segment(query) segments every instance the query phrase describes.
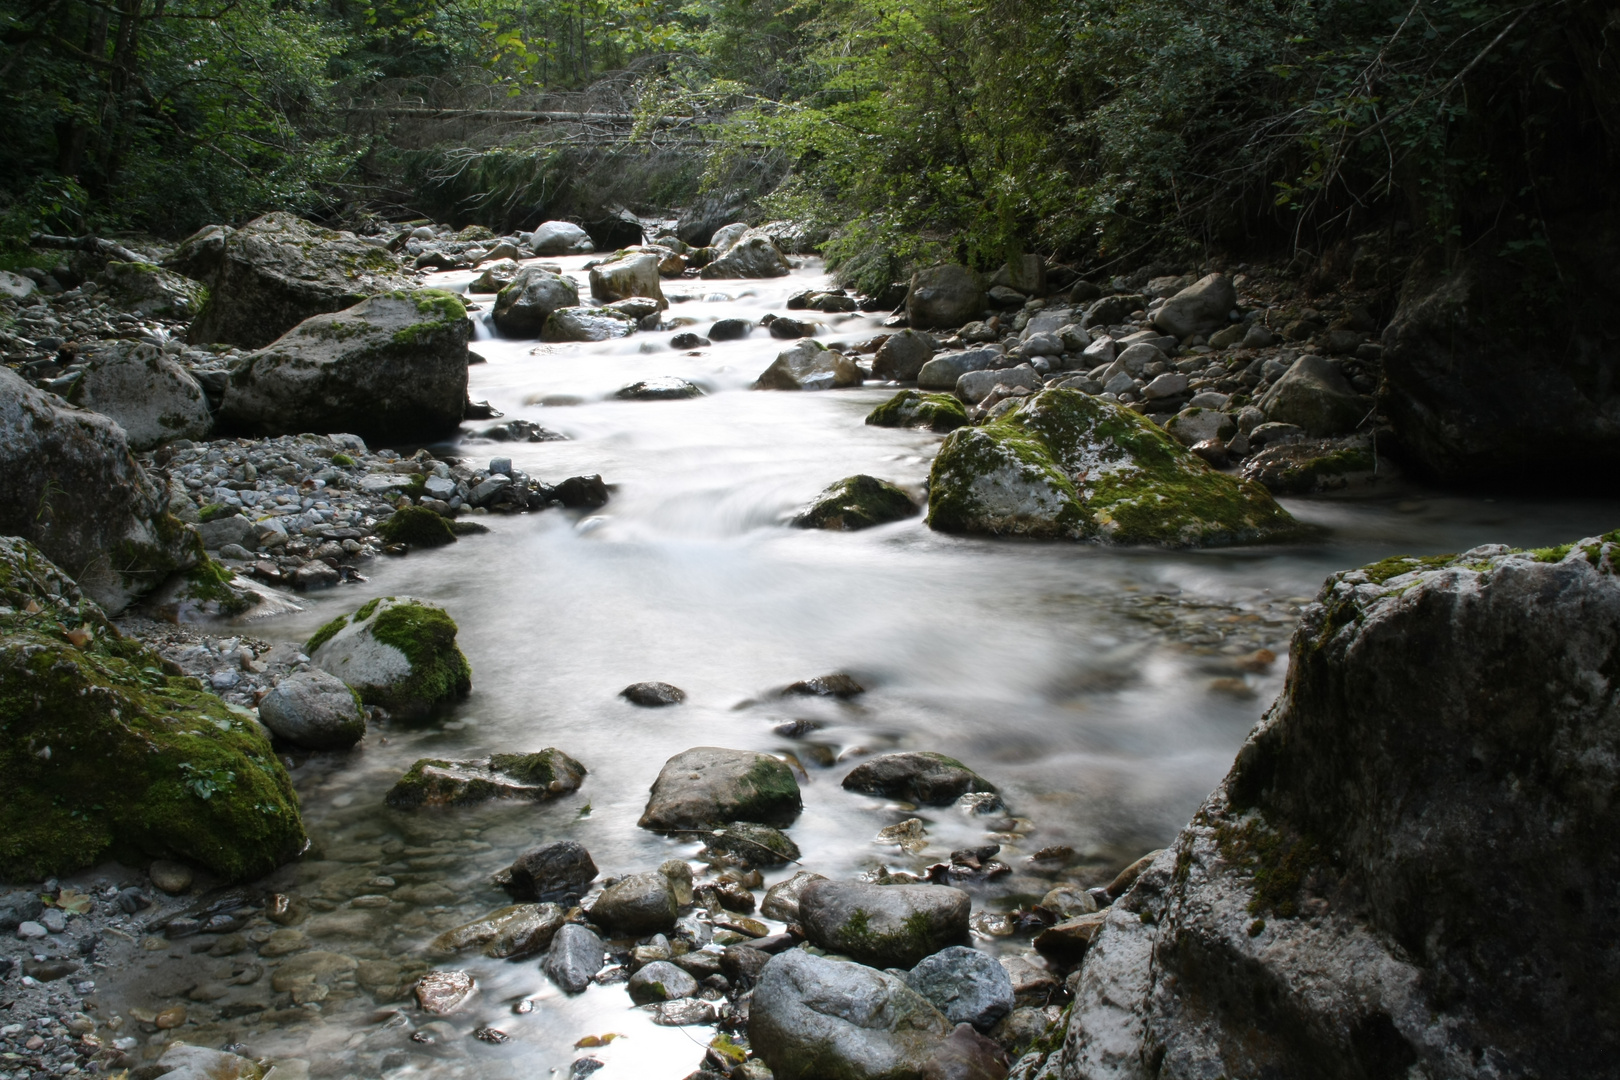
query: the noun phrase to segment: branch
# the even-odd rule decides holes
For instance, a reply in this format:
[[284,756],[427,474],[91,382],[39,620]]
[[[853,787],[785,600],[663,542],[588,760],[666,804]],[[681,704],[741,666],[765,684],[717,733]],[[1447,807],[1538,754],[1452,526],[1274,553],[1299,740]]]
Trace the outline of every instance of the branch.
[[60,249],[85,251],[108,256],[121,261],[132,262],[147,262],[145,258],[115,242],[91,235],[75,238],[38,233],[31,236],[29,243],[33,246]]

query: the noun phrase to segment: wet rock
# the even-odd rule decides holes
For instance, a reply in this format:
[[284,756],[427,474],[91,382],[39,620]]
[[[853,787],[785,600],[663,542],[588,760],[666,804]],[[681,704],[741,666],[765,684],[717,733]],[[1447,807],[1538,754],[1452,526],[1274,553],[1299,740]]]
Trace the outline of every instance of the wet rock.
[[907,985],[927,999],[952,1023],[968,1023],[981,1032],[988,1032],[1013,1009],[1015,995],[1011,979],[1002,964],[990,955],[965,946],[949,946],[919,962],[906,976]]
[[676,334],[670,338],[670,347],[677,350],[692,350],[707,347],[713,343],[709,339],[693,333],[686,332]]
[[763,229],[749,229],[727,248],[721,256],[702,268],[699,275],[705,279],[765,278],[785,276],[791,272],[791,267],[771,235]]
[[109,416],[125,429],[131,449],[144,450],[178,439],[206,439],[214,425],[203,388],[185,368],[152,345],[121,342],[97,348],[67,397],[74,404]]
[[394,809],[471,805],[495,799],[546,800],[576,791],[587,773],[584,767],[555,747],[531,754],[496,754],[487,759],[460,761],[420,758],[387,793],[386,803]]
[[1210,440],[1225,441],[1238,433],[1234,417],[1227,412],[1197,407],[1190,407],[1180,411],[1165,424],[1165,429],[1178,443],[1189,448]]
[[385,543],[402,544],[412,548],[429,548],[445,546],[457,541],[456,531],[445,517],[425,506],[406,506],[399,509],[378,526],[377,534]]
[[805,886],[814,881],[828,880],[822,875],[806,871],[800,871],[787,880],[778,883],[767,890],[765,898],[760,907],[760,913],[767,918],[789,923],[799,922],[799,896]]
[[1263,488],[1212,471],[1149,421],[1128,409],[1074,390],[1048,390],[1029,397],[1016,410],[983,427],[961,429],[949,436],[936,458],[931,472],[929,524],[940,531],[1194,546],[1275,541],[1297,537],[1306,532]]
[[632,298],[645,298],[654,302],[654,310],[661,310],[669,306],[661,290],[658,257],[648,253],[635,253],[598,264],[589,270],[589,281],[592,298],[603,305]]
[[842,953],[874,966],[909,968],[936,951],[967,938],[970,906],[968,894],[952,887],[933,885],[876,885],[859,882],[825,880],[807,883],[799,894],[799,918],[811,942],[830,951]]
[[684,691],[670,684],[661,682],[644,682],[630,685],[620,692],[620,696],[639,706],[648,707],[662,707],[680,704],[685,701],[686,695]]
[[917,379],[919,390],[947,391],[953,393],[962,376],[968,373],[997,367],[1006,362],[1006,357],[999,347],[993,347],[938,354],[924,364],[918,374]]
[[523,269],[518,262],[511,258],[503,258],[482,266],[480,275],[469,285],[469,293],[497,294],[513,282]]
[[769,321],[769,332],[772,337],[787,340],[811,337],[815,335],[818,325],[813,322],[779,316]]
[[857,475],[837,482],[822,492],[812,504],[793,518],[790,524],[799,528],[812,528],[836,531],[853,531],[903,520],[919,513],[919,508],[905,492],[894,484],[866,475]]
[[255,1061],[236,1054],[175,1041],[168,1044],[163,1054],[152,1067],[162,1072],[153,1073],[172,1080],[258,1080],[266,1074]]
[[712,341],[721,341],[740,340],[749,336],[753,328],[753,323],[743,319],[731,318],[716,321],[709,329],[708,336]]
[[1064,963],[1074,963],[1081,959],[1101,929],[1110,912],[1106,910],[1079,915],[1065,920],[1043,930],[1036,936],[1033,943],[1038,951]]
[[658,870],[628,875],[606,888],[590,910],[591,921],[626,935],[639,936],[672,928],[679,913],[679,906],[669,879]]
[[1041,901],[1039,906],[1057,916],[1061,921],[1098,911],[1098,904],[1087,890],[1076,884],[1062,884],[1048,891]]
[[415,987],[415,994],[419,1007],[424,1011],[434,1015],[447,1015],[454,1012],[470,998],[476,989],[476,982],[469,972],[457,971],[432,971],[421,976]]
[[697,996],[699,988],[697,980],[687,972],[667,961],[654,961],[644,966],[631,975],[627,989],[632,1000],[639,1005],[643,1005]]
[[798,784],[788,766],[776,758],[753,752],[700,746],[674,756],[665,764],[652,788],[648,803],[638,824],[643,828],[669,832],[716,828],[733,821],[749,821],[780,826],[791,824],[802,808]]
[[561,840],[549,843],[520,855],[511,866],[509,890],[519,899],[563,901],[583,893],[598,874],[598,870],[587,850],[575,840]]
[[474,921],[444,932],[430,942],[429,949],[438,952],[455,952],[474,946],[480,946],[485,955],[494,958],[517,958],[545,951],[556,933],[565,922],[566,911],[555,903],[515,905],[499,909]]
[[1043,965],[1034,963],[1021,956],[1003,956],[999,961],[1008,974],[1016,1002],[1021,1006],[1034,1005],[1046,1005],[1059,990],[1060,984],[1055,975]]
[[554,343],[575,342],[599,342],[627,336],[635,332],[638,320],[629,315],[610,307],[566,306],[553,311],[546,320],[541,336],[543,341]]
[[706,840],[707,849],[712,853],[732,856],[744,865],[761,866],[774,866],[798,860],[801,853],[796,844],[784,833],[772,827],[750,822],[735,822]]
[[842,699],[849,699],[864,693],[866,689],[852,677],[844,673],[832,673],[792,683],[783,689],[782,694],[788,696],[836,697]]
[[183,894],[189,890],[194,880],[194,874],[189,866],[169,860],[157,860],[152,863],[148,871],[148,875],[154,887],[172,895]]
[[1381,473],[1385,479],[1394,479],[1394,467],[1376,458],[1367,439],[1272,442],[1243,462],[1244,478],[1261,484],[1276,494],[1298,495],[1323,493],[1373,485]]
[[873,376],[879,380],[916,381],[923,366],[932,358],[937,350],[934,340],[930,335],[911,329],[905,329],[887,337],[878,348],[873,359]]
[[955,328],[981,316],[988,304],[982,277],[962,265],[945,264],[918,271],[913,274],[906,300],[907,315],[910,326],[917,329]]
[[496,329],[506,337],[533,338],[540,336],[550,316],[558,310],[577,306],[580,300],[577,287],[572,279],[539,266],[529,266],[521,269],[499,292],[491,314]]
[[670,376],[640,381],[626,386],[617,391],[615,397],[626,400],[675,400],[703,396],[703,390],[694,383],[677,377]]
[[343,681],[323,671],[311,670],[288,674],[260,702],[259,720],[277,736],[295,745],[316,750],[337,750],[350,748],[364,737],[366,728],[365,719],[357,696]]
[[902,799],[922,805],[947,805],[968,792],[997,792],[996,787],[959,761],[940,754],[929,752],[903,752],[879,756],[856,767],[843,779],[842,786],[847,790]]
[[603,966],[606,949],[601,939],[586,927],[576,924],[567,924],[557,931],[542,967],[546,974],[564,991],[571,994],[581,993],[590,985],[593,977]]
[[425,715],[440,705],[466,695],[471,689],[471,669],[456,643],[457,625],[438,605],[408,596],[378,598],[363,605],[351,615],[339,616],[321,628],[304,646],[316,666],[345,681],[366,703],[380,705],[399,715]]
[[773,957],[762,973],[753,994],[748,1027],[750,1046],[781,1080],[898,1080],[902,1078],[949,1077],[961,1080],[999,1080],[1006,1076],[1006,1061],[997,1047],[965,1025],[955,1028],[921,996],[892,975],[859,964],[836,961],[797,949]]
[[950,394],[923,394],[913,390],[905,390],[876,408],[866,419],[866,423],[874,426],[920,428],[942,433],[949,432],[968,423],[967,413],[961,402]]
[[1307,354],[1300,357],[1257,403],[1270,421],[1297,425],[1308,434],[1319,437],[1344,434],[1353,430],[1373,410],[1370,401],[1358,395],[1333,362],[1321,356]]
[[595,252],[595,245],[584,228],[572,222],[554,220],[543,223],[532,233],[531,250],[536,257],[557,256]]
[[814,340],[805,340],[778,355],[776,359],[756,380],[752,388],[760,390],[820,390],[856,386],[862,382],[862,376],[855,362],[839,353],[827,350]]
[[1207,334],[1229,325],[1229,314],[1237,305],[1236,292],[1230,278],[1222,274],[1210,274],[1172,296],[1152,316],[1153,325],[1163,333],[1179,340],[1197,334]]

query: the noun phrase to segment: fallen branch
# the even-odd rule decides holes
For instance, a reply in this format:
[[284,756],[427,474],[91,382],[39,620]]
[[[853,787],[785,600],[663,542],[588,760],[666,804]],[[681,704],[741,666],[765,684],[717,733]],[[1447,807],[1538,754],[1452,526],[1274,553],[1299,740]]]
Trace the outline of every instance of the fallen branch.
[[70,250],[78,250],[105,255],[120,261],[133,262],[148,262],[144,257],[112,241],[91,235],[76,238],[37,233],[31,236],[30,241],[31,246]]

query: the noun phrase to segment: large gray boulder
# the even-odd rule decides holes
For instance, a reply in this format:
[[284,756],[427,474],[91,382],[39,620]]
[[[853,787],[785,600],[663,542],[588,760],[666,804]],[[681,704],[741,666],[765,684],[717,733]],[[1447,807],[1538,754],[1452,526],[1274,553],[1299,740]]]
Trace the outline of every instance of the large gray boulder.
[[935,752],[898,752],[878,756],[855,767],[841,782],[846,790],[905,800],[922,805],[946,806],[969,792],[995,793],[997,788],[960,761]]
[[364,737],[366,725],[357,695],[340,679],[319,669],[288,674],[259,702],[260,721],[280,738],[295,745],[316,750],[348,749]]
[[636,331],[637,321],[633,316],[613,308],[569,306],[554,310],[547,319],[541,335],[543,341],[552,343],[573,342],[598,342],[628,336]]
[[197,536],[166,511],[166,496],[131,456],[126,431],[110,417],[74,408],[56,396],[39,391],[8,369],[0,369],[0,534],[26,538],[77,580],[81,589],[110,613],[117,614],[137,597],[151,591],[175,571],[196,567],[204,558]]
[[985,370],[1005,362],[1004,352],[998,347],[993,347],[939,354],[924,362],[918,370],[917,378],[919,390],[933,390],[954,391],[960,378],[966,373]]
[[931,336],[915,330],[905,329],[884,339],[873,357],[873,375],[877,380],[912,381],[917,379],[922,368],[936,353],[936,344]]
[[90,357],[83,374],[69,393],[70,402],[111,417],[125,429],[131,450],[143,451],[177,439],[207,439],[214,424],[204,390],[190,372],[153,345],[121,341],[100,348]]
[[210,290],[208,299],[186,334],[192,343],[224,343],[252,349],[265,346],[310,317],[351,307],[371,295],[415,288],[415,283],[386,249],[347,233],[322,228],[285,211],[263,216],[225,235],[212,277],[204,279]]
[[861,371],[853,360],[839,353],[826,349],[818,342],[806,338],[781,354],[758,378],[751,388],[767,390],[818,390],[858,386],[862,381]]
[[1359,396],[1333,362],[1319,355],[1306,354],[1299,357],[1282,377],[1260,398],[1259,405],[1269,421],[1294,424],[1313,436],[1322,437],[1345,434],[1353,430],[1371,411],[1371,400]]
[[118,309],[166,319],[185,320],[194,317],[202,307],[208,292],[202,283],[161,267],[142,262],[110,261],[98,276],[98,280]]
[[965,1024],[955,1027],[926,1000],[891,974],[858,964],[838,961],[791,949],[772,958],[761,973],[751,1001],[748,1032],[751,1047],[780,1080],[1002,1080],[1007,1074],[1006,1060],[997,1047]]
[[259,435],[342,432],[355,433],[372,445],[425,441],[457,430],[467,401],[467,345],[471,330],[461,299],[439,290],[419,291],[376,296],[341,312],[316,316],[303,322],[269,346],[246,357],[231,375],[220,410],[221,425]]
[[471,669],[456,643],[457,627],[448,614],[436,604],[408,596],[378,598],[364,604],[351,615],[339,616],[320,629],[304,646],[315,666],[343,680],[365,701],[405,715],[424,714],[439,705],[466,695],[471,689]]
[[702,268],[700,275],[705,279],[767,278],[785,276],[791,272],[791,266],[769,233],[763,230],[751,229],[730,246],[721,256]]
[[980,317],[986,309],[987,298],[982,277],[967,267],[955,264],[945,264],[914,272],[905,304],[910,326],[917,329],[944,328],[957,328]]
[[988,1032],[1013,1009],[1015,995],[1011,977],[1001,962],[987,953],[965,946],[950,946],[920,961],[906,976],[907,984],[930,1001],[952,1023],[969,1023],[979,1031]]
[[592,298],[603,305],[635,297],[642,297],[655,300],[660,311],[669,305],[662,292],[658,257],[647,253],[636,253],[599,264],[589,271],[589,280]]
[[543,223],[534,231],[531,244],[532,254],[541,257],[589,253],[595,251],[595,245],[584,228],[572,222],[554,220]]
[[1060,1066],[1064,1079],[1324,1075],[1355,1080],[1392,1077],[1607,1076],[1620,1050],[1620,1029],[1610,1019],[1620,985],[1620,910],[1612,901],[1619,883],[1620,709],[1603,674],[1620,668],[1620,537],[1612,534],[1567,547],[1516,553],[1495,545],[1448,557],[1397,558],[1330,577],[1296,629],[1285,690],[1239,752],[1232,770],[1176,839],[1112,908],[1086,955]]
[[780,826],[790,825],[802,809],[800,790],[790,768],[778,759],[761,753],[712,747],[698,747],[669,758],[653,785],[646,808],[638,824],[643,828],[666,832],[717,828],[735,820]]
[[800,892],[798,905],[800,920],[811,943],[875,966],[911,968],[925,957],[967,938],[971,903],[967,893],[953,887],[934,885],[880,885],[851,881],[818,880],[807,883]]
[[572,279],[538,266],[521,268],[498,293],[492,314],[496,330],[509,337],[532,338],[540,336],[550,315],[559,309],[579,305],[578,289]]
[[1231,279],[1223,274],[1210,274],[1178,292],[1163,304],[1152,316],[1152,324],[1163,333],[1179,340],[1198,334],[1207,334],[1230,324],[1230,313],[1237,305],[1237,295]]

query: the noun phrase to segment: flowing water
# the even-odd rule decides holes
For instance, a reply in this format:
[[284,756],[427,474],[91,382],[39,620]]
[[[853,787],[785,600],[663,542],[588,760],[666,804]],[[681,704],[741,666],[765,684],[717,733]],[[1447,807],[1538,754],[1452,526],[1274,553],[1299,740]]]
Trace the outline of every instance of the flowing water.
[[[315,851],[267,883],[309,902],[313,914],[297,927],[313,948],[352,957],[361,967],[297,1006],[272,986],[276,962],[251,955],[270,927],[249,928],[240,952],[159,954],[113,992],[124,1006],[162,1007],[193,986],[260,964],[269,974],[193,1011],[181,1038],[309,1061],[313,1075],[567,1076],[583,1035],[627,1035],[594,1051],[604,1079],[676,1080],[697,1068],[709,1029],[657,1027],[613,984],[569,999],[549,983],[536,962],[430,957],[423,947],[437,932],[510,902],[486,880],[529,846],[567,836],[585,844],[606,876],[644,870],[700,847],[636,829],[649,786],[667,757],[693,746],[727,746],[787,755],[801,774],[805,811],[792,830],[806,868],[837,878],[884,867],[917,871],[959,847],[998,842],[1014,873],[975,894],[975,911],[1011,911],[1062,880],[1103,883],[1124,863],[1167,842],[1228,768],[1236,747],[1281,686],[1292,623],[1329,572],[1396,554],[1462,550],[1485,541],[1537,546],[1586,536],[1620,522],[1616,503],[1499,501],[1403,491],[1355,500],[1284,500],[1295,516],[1329,527],[1326,541],[1302,546],[1183,553],[959,538],[931,532],[919,519],[850,535],[789,529],[784,520],[827,484],[854,473],[873,473],[919,492],[940,436],[864,426],[863,419],[894,387],[808,393],[752,392],[747,387],[785,345],[757,329],[752,338],[680,354],[657,332],[589,346],[479,339],[471,396],[568,436],[567,442],[492,443],[470,436],[443,451],[473,460],[501,456],[546,481],[599,472],[614,488],[611,502],[591,517],[562,512],[485,519],[492,534],[373,565],[368,584],[311,596],[307,612],[254,626],[255,635],[292,644],[373,595],[412,594],[442,603],[457,620],[476,688],[445,722],[375,732],[352,755],[314,755],[294,770]],[[558,746],[590,769],[581,791],[550,804],[398,814],[383,807],[382,794],[415,759],[538,750]],[[911,808],[844,791],[838,781],[865,754],[898,748],[940,751],[962,760],[1002,787],[1009,815],[972,818],[952,809],[922,810],[931,843],[917,855],[873,842],[878,829],[914,815]],[[671,317],[704,334],[713,320],[785,311],[785,297],[825,280],[815,263],[772,282],[666,282]],[[434,1022],[396,993],[427,966],[465,967],[480,992],[456,1015]],[[851,673],[868,691],[849,703],[776,696],[787,682],[836,671]],[[684,401],[619,401],[612,392],[637,379],[674,375],[700,383],[706,396]],[[629,682],[671,681],[689,695],[676,709],[637,709],[616,695]],[[877,332],[877,317],[826,315],[822,340],[855,343]],[[1076,861],[1057,876],[1031,871],[1025,856],[1058,843],[1076,849]],[[1028,938],[997,936],[981,917],[980,947],[1023,952]],[[503,1046],[470,1037],[484,1025],[511,1036]],[[1262,671],[1252,655],[1264,647],[1280,658]],[[584,285],[583,257],[559,260]],[[461,288],[472,275],[449,273],[435,283]]]

